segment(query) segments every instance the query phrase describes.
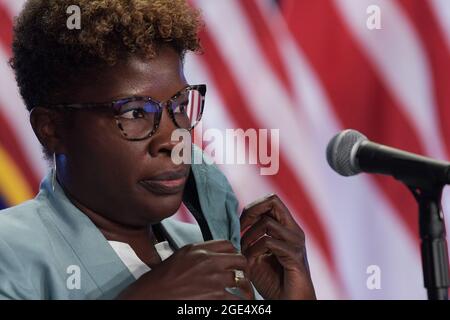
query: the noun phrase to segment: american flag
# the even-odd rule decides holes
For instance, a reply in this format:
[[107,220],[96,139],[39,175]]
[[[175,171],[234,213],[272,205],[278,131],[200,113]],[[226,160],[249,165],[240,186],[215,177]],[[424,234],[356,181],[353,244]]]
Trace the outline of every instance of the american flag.
[[[346,128],[354,128],[377,142],[440,159],[450,159],[450,0],[191,0],[190,4],[201,9],[205,23],[201,36],[204,54],[187,56],[185,70],[189,83],[208,83],[208,89],[205,112],[202,122],[203,130],[212,128],[224,132],[228,128],[257,129],[279,129],[279,172],[274,175],[260,175],[261,165],[219,165],[232,184],[242,207],[267,193],[275,192],[282,198],[306,233],[309,261],[318,299],[425,299],[426,293],[423,284],[418,235],[418,219],[416,203],[406,188],[389,177],[362,175],[350,178],[340,177],[328,167],[325,157],[326,144],[334,134]],[[19,95],[12,71],[6,63],[11,54],[12,22],[22,7],[24,0],[0,0],[0,206],[11,206],[33,197],[44,174],[48,169],[41,154],[41,148],[30,127],[27,112]],[[372,266],[379,270],[379,287],[373,288],[368,283]],[[443,203],[448,223],[450,216],[450,197],[445,193]],[[378,28],[370,28],[368,24],[378,13]],[[184,210],[180,210],[178,218],[191,220]]]

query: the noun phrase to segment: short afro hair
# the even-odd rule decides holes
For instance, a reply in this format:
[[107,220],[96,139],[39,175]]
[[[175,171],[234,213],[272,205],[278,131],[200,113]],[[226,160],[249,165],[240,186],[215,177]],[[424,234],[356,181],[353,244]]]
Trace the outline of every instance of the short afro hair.
[[[13,56],[10,63],[15,72],[17,82],[23,99],[28,110],[34,107],[49,104],[69,84],[86,71],[104,66],[111,66],[132,55],[141,55],[146,58],[155,58],[161,45],[168,45],[175,49],[182,59],[187,51],[200,52],[198,34],[201,24],[199,12],[191,7],[185,0],[28,0],[20,15],[16,19],[14,27]],[[71,16],[66,12],[71,5],[77,5],[81,11],[81,29],[70,30],[67,26],[67,19]]]

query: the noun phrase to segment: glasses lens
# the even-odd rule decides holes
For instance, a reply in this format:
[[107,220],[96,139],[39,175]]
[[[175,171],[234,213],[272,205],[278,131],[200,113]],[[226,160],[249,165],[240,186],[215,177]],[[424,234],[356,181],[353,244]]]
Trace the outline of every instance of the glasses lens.
[[190,89],[184,93],[174,100],[171,107],[177,124],[180,128],[189,129],[193,128],[200,120],[202,113],[203,100],[204,100],[203,96],[198,90],[194,89]]
[[138,139],[145,138],[153,129],[157,118],[161,108],[154,102],[147,100],[137,100],[135,101],[124,101],[118,104],[118,118],[121,130],[126,138],[133,139]]

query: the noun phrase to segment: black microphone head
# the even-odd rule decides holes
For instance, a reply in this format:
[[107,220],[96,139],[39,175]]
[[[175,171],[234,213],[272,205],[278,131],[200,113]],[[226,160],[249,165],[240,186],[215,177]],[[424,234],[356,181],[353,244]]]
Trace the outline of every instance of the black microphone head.
[[332,169],[341,175],[346,176],[350,176],[355,175],[361,172],[358,164],[354,161],[359,144],[363,141],[367,140],[366,136],[355,130],[348,129],[343,131],[342,131],[333,137],[328,144],[326,152],[328,163]]

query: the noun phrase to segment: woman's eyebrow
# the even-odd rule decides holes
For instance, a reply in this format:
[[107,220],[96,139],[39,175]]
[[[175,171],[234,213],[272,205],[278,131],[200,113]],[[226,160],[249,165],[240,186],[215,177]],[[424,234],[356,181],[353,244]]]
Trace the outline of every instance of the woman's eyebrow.
[[110,101],[115,101],[133,97],[152,97],[143,91],[140,92],[136,90],[136,91],[125,92],[119,93],[110,98]]
[[155,100],[152,96],[148,93],[152,91],[152,86],[147,83],[145,84],[139,84],[133,83],[129,81],[126,81],[127,86],[126,84],[123,88],[119,88],[117,94],[111,97],[110,100],[111,101],[121,100],[126,98],[137,97],[151,97]]
[[[126,93],[126,92],[119,94],[116,95],[110,98],[109,101],[115,101],[124,99],[128,98],[139,97],[147,97],[157,102],[159,102],[163,101],[154,97],[150,94],[146,93],[147,90],[144,88],[141,90],[133,90],[133,92]],[[176,92],[169,98],[165,100],[166,101],[174,98],[178,95],[185,89],[190,86],[187,83],[185,86],[181,88]]]

